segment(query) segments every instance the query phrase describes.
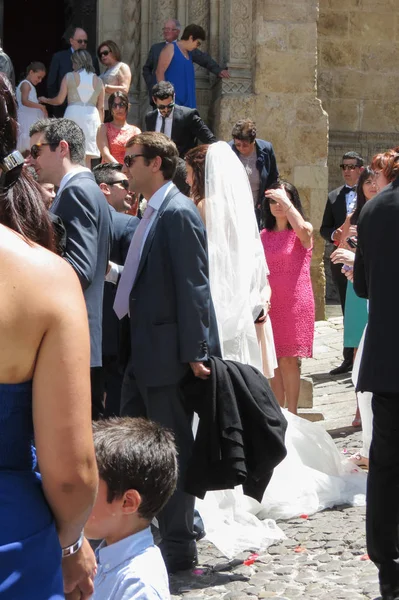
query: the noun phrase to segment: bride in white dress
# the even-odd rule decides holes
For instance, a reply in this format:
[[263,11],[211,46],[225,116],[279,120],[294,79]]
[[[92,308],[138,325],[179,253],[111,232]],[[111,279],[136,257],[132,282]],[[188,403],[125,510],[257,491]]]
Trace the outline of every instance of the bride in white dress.
[[[223,357],[262,368],[261,355],[255,332],[254,321],[262,308],[267,312],[267,305],[264,305],[267,269],[254,213],[251,189],[244,168],[227,143],[220,142],[207,146],[200,146],[190,151],[186,157],[188,179],[194,198],[206,225],[209,251],[210,284],[220,335]],[[249,548],[265,549],[274,540],[284,538],[283,534],[272,519],[285,519],[315,512],[342,503],[365,504],[366,475],[347,461],[343,461],[332,439],[322,427],[284,411],[288,424],[286,438],[287,456],[275,470],[271,481],[260,503],[244,495],[240,487],[233,490],[207,493],[204,500],[198,500],[196,506],[203,518],[208,539],[229,557]],[[267,339],[269,360],[275,357],[270,319],[266,318],[269,323]]]

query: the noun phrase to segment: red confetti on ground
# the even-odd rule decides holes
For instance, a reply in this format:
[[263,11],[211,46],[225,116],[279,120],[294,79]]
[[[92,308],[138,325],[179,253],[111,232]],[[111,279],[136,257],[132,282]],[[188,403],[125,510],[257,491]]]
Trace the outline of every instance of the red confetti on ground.
[[250,558],[245,560],[244,559],[243,563],[245,566],[249,566],[253,564],[254,564],[254,563],[256,559],[254,558],[252,559]]
[[300,518],[304,519],[308,519],[308,515],[307,514],[303,514],[299,516],[301,517]]
[[307,552],[306,547],[298,546],[294,549],[295,554],[296,553],[298,553]]
[[370,558],[368,554],[365,554],[361,556],[360,559],[362,561],[370,560]]
[[256,553],[251,554],[248,558],[248,559],[252,559],[257,560],[259,557],[260,556]]
[[195,575],[203,575],[205,571],[202,569],[195,569],[191,572]]

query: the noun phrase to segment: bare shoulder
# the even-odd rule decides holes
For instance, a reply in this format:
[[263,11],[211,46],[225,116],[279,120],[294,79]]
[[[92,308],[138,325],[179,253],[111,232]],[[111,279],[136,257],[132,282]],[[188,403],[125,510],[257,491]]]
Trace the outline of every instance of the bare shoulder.
[[21,91],[29,91],[31,89],[31,85],[28,81],[24,81],[21,85]]
[[162,50],[160,56],[165,57],[169,57],[173,56],[174,52],[174,44],[172,43],[168,43]]

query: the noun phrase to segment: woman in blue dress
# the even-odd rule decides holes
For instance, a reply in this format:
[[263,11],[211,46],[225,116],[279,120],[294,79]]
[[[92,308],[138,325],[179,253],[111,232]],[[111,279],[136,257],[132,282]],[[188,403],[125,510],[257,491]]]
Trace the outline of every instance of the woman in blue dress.
[[194,49],[198,48],[206,38],[204,29],[200,25],[191,24],[184,29],[181,40],[166,44],[160,55],[156,72],[157,82],[164,81],[168,81],[173,84],[175,91],[175,103],[180,106],[185,106],[191,108],[196,108],[196,99],[195,76],[193,63],[191,53]]
[[[95,498],[97,473],[92,439],[89,364],[89,342],[87,314],[79,282],[70,265],[51,251],[54,247],[54,234],[38,186],[23,168],[23,158],[16,150],[17,139],[16,100],[8,79],[0,73],[0,380],[0,600],[60,600],[64,598],[88,599],[93,590],[92,579],[95,569],[94,556],[82,532]],[[52,151],[44,146],[40,151]]]

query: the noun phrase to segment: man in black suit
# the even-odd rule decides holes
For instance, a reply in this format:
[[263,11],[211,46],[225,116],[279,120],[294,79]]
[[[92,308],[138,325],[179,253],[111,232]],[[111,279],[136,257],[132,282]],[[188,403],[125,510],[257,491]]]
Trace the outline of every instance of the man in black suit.
[[175,91],[173,85],[169,82],[161,81],[152,88],[152,98],[156,109],[147,113],[145,120],[146,130],[159,132],[163,133],[173,140],[177,146],[180,157],[184,157],[188,150],[196,146],[199,142],[203,144],[209,144],[217,141],[214,135],[201,118],[197,110],[181,106],[175,105]]
[[91,172],[86,168],[81,166],[85,158],[85,140],[83,132],[77,124],[67,119],[47,119],[38,121],[31,127],[31,162],[37,173],[40,182],[52,183],[58,187],[58,192],[50,210],[61,218],[66,230],[67,237],[64,257],[73,267],[81,283],[87,307],[90,331],[91,355],[90,353],[93,419],[99,418],[103,412],[103,399],[101,383],[102,333],[102,312],[104,281],[108,263],[110,236],[110,213],[108,205]]
[[379,569],[380,590],[383,600],[399,600],[399,398],[398,353],[399,327],[398,311],[399,281],[397,274],[397,264],[399,221],[399,179],[396,174],[396,179],[363,207],[358,223],[358,245],[354,267],[354,289],[358,296],[369,299],[369,317],[357,387],[359,391],[372,391],[373,434],[370,452],[367,499],[366,524],[368,554]]
[[209,354],[220,354],[216,324],[211,304],[205,228],[197,209],[192,201],[179,192],[171,180],[175,171],[178,154],[175,144],[162,133],[146,132],[133,137],[127,144],[124,169],[133,188],[148,200],[147,208],[133,238],[118,287],[114,307],[119,318],[130,315],[131,353],[122,388],[121,414],[128,416],[145,416],[160,423],[173,431],[179,454],[179,481],[176,491],[158,517],[162,540],[161,549],[169,572],[192,568],[196,561],[196,536],[193,527],[194,497],[183,491],[185,472],[193,443],[191,416],[184,409],[181,386],[182,380],[191,369],[195,376],[206,379],[211,371],[204,365]]
[[[58,95],[63,78],[67,73],[72,71],[72,55],[74,51],[81,49],[87,50],[88,38],[87,33],[82,29],[77,27],[72,30],[71,36],[69,40],[70,44],[70,48],[65,50],[59,51],[53,55],[47,77],[47,91],[48,97],[52,98]],[[63,117],[67,104],[66,100],[62,105],[53,107],[53,113],[55,117]],[[92,56],[94,69],[97,75],[100,73],[98,60],[96,56]]]
[[103,313],[102,369],[105,397],[104,418],[120,415],[120,401],[123,376],[119,367],[118,355],[119,347],[119,321],[113,309],[117,283],[121,274],[133,235],[139,223],[139,218],[124,213],[131,208],[132,198],[127,177],[122,171],[122,165],[118,163],[104,163],[97,166],[93,169],[94,177],[109,205],[111,213],[112,233],[109,267],[104,287]]
[[[179,21],[175,19],[170,19],[164,23],[163,32],[164,41],[152,45],[149,52],[146,63],[143,67],[143,76],[146,83],[151,101],[152,88],[157,82],[155,74],[161,52],[166,45],[178,39],[181,29],[181,25]],[[206,53],[196,49],[192,53],[192,58],[193,62],[206,69],[220,78],[229,78],[230,76],[227,69],[220,67],[217,62]]]
[[[345,183],[345,185],[339,187],[329,193],[320,230],[320,234],[326,241],[331,242],[338,246],[341,240],[342,226],[348,214],[354,211],[356,200],[356,188],[358,180],[363,169],[364,162],[361,156],[357,153],[352,151],[344,154],[340,165]],[[341,272],[342,264],[336,264],[330,263],[333,280],[338,290],[343,315],[345,311],[345,306],[347,279],[345,275]],[[345,373],[352,369],[353,361],[353,348],[344,348],[343,353],[343,363],[329,373],[333,375]]]

